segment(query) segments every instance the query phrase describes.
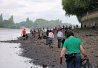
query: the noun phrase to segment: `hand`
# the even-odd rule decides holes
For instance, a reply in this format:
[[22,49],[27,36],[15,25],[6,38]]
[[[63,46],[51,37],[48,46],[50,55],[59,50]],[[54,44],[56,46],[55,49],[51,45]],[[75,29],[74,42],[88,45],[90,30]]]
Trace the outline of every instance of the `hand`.
[[88,56],[84,56],[84,59],[89,60]]
[[60,61],[59,61],[62,66],[62,57],[60,57]]

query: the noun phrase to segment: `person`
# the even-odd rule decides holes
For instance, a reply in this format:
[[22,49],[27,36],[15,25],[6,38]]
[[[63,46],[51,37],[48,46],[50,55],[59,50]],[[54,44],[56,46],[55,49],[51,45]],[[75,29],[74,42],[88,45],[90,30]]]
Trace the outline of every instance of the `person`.
[[50,48],[53,48],[52,44],[53,44],[54,35],[52,31],[53,30],[50,30],[48,36],[48,43]]
[[58,44],[58,48],[61,48],[62,46],[63,35],[63,31],[62,33],[61,28],[59,28],[57,34]]
[[22,37],[25,37],[26,35],[26,31],[25,27],[22,31]]
[[30,29],[30,33],[33,38],[33,29]]
[[49,31],[50,31],[47,27],[46,36],[46,45],[48,45],[48,39]]
[[[46,39],[47,39],[47,30],[43,28],[43,32],[42,30],[43,34],[42,32],[43,37],[41,38]],[[46,40],[46,44],[47,46],[47,42]]]
[[[63,36],[62,43],[63,46],[65,40],[67,39],[65,38],[67,37]],[[64,35],[66,35],[67,30],[65,30]]]
[[38,29],[38,39],[41,39],[41,35],[39,34],[41,34],[40,31],[42,30]]
[[36,29],[32,30],[34,31],[34,39],[36,35]]
[[25,28],[22,30],[22,34],[23,40],[27,39],[28,37],[26,33],[26,29]]
[[[63,60],[62,59],[65,55],[66,59],[67,68],[74,68],[72,67],[77,68],[81,68],[81,62],[80,64],[81,60],[81,53],[84,57],[84,59],[89,59],[85,50],[82,45],[82,43],[80,39],[75,37],[74,38],[74,33],[71,31],[67,31],[65,36],[66,36],[67,39],[65,41],[62,49],[60,55],[60,61],[59,61],[61,65]],[[66,55],[66,53],[67,53],[67,54]]]

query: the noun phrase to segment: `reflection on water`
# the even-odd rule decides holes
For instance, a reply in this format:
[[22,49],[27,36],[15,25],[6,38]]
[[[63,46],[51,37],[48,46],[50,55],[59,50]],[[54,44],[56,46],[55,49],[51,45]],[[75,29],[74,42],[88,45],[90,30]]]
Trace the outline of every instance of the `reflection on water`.
[[10,43],[0,43],[0,68],[42,68],[39,66],[35,66],[34,64],[30,64],[29,61],[30,59],[25,58],[20,56],[19,55],[21,51],[20,47],[19,49],[20,44]]

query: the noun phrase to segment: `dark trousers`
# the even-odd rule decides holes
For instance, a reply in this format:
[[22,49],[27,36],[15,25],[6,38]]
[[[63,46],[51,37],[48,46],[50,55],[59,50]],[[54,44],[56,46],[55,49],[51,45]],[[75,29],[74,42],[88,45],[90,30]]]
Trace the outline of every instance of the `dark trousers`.
[[62,38],[60,37],[56,38],[58,39],[58,48],[61,48],[62,46]]
[[48,45],[48,38],[50,37],[46,37],[46,45]]
[[52,37],[51,39],[49,36],[48,41],[49,46],[52,46],[53,42]]
[[67,63],[67,68],[81,68],[81,55],[80,54],[76,54],[74,58],[73,58],[68,62]]

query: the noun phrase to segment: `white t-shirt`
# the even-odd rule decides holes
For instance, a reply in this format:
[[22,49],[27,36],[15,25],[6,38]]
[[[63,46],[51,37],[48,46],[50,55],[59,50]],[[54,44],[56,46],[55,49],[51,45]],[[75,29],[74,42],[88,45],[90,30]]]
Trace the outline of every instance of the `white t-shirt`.
[[53,32],[49,32],[49,33],[48,37],[53,38],[54,38],[54,36]]
[[58,31],[57,36],[58,37],[63,37],[63,33],[60,31]]

